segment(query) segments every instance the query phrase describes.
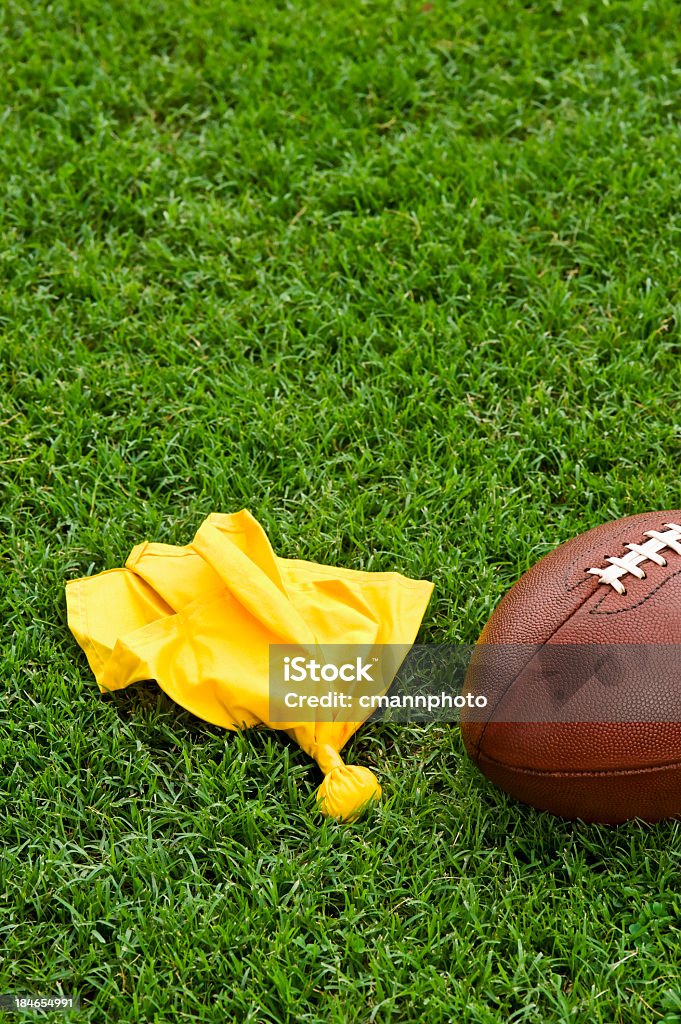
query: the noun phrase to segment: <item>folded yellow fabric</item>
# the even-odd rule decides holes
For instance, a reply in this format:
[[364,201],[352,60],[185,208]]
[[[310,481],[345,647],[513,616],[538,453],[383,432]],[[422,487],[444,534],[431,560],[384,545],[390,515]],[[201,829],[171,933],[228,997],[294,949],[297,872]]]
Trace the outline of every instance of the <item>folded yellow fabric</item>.
[[276,556],[262,527],[246,509],[234,514],[210,514],[187,547],[144,542],[133,549],[124,567],[69,581],[66,586],[68,622],[103,692],[120,689],[138,681],[152,679],[178,704],[206,721],[232,730],[262,725],[284,729],[315,759],[326,776],[317,793],[320,809],[329,816],[353,821],[363,805],[380,796],[380,785],[369,769],[344,765],[339,752],[363,721],[319,720],[270,722],[270,645],[292,644],[310,651],[329,645],[412,645],[434,586],[428,581],[412,580],[393,572],[375,574]]

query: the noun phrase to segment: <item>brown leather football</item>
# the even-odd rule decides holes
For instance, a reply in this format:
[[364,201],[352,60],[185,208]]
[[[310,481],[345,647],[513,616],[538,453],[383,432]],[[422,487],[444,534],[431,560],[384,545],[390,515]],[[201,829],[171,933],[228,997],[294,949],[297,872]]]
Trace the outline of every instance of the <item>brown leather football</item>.
[[485,709],[462,710],[461,729],[468,754],[492,782],[522,801],[562,817],[614,824],[635,817],[650,821],[681,816],[681,524],[681,510],[642,513],[599,526],[561,545],[531,568],[503,598],[483,630],[469,664],[465,689],[486,699]]

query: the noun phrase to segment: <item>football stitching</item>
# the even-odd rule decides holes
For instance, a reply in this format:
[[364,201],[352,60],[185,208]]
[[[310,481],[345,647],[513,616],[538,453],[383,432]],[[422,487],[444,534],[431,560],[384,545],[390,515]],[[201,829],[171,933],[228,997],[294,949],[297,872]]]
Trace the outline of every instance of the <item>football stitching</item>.
[[[593,552],[602,550],[603,546],[603,542],[599,541],[594,543],[571,562],[564,572],[563,577],[563,581],[567,591],[571,591],[581,584],[582,580],[572,585],[568,584],[567,579],[574,572],[576,567]],[[615,541],[619,539],[630,535],[632,528],[632,524],[630,518],[636,517],[630,517],[628,523],[620,530],[609,537],[609,542]],[[663,510],[659,513],[643,513],[642,517],[644,521],[648,517],[654,515],[664,517],[680,510]],[[594,529],[600,529],[603,527],[598,527]],[[644,523],[639,524],[643,527]],[[578,537],[573,539],[577,541]],[[604,526],[609,524],[601,524]]]
[[677,576],[681,575],[681,570],[677,570],[658,584],[637,602],[626,607],[599,611],[600,606],[610,594],[608,593],[604,594],[593,608],[589,610],[588,614],[593,615],[612,615],[625,613],[640,607],[658,591]]

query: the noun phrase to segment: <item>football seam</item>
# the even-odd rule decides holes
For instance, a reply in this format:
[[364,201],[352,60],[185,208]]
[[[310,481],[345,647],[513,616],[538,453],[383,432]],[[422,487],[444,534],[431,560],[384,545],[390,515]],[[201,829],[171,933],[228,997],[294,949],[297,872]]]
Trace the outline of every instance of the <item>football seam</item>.
[[610,594],[604,594],[603,596],[588,614],[595,615],[612,615],[625,613],[633,610],[642,605],[654,595],[660,589],[677,576],[681,575],[681,570],[677,570],[671,574],[658,584],[636,603],[629,605],[625,608],[621,608],[609,610],[599,611],[600,606]]
[[528,660],[519,670],[516,675],[508,684],[495,703],[494,707],[490,716],[485,723],[476,744],[477,761],[482,753],[481,749],[488,726],[492,721],[492,717],[505,697],[537,654],[551,639],[593,595],[593,590],[582,597],[582,601],[566,615],[561,622],[554,627],[551,632],[541,644],[533,645],[536,649]]
[[[593,554],[600,554],[603,547],[603,542],[600,538],[583,551],[566,566],[563,572],[563,581],[567,590],[571,590],[580,586],[581,580],[572,584],[568,583],[569,578],[579,565]],[[632,525],[629,521],[628,524],[620,529],[608,539],[608,544],[630,537]],[[650,515],[650,512],[641,512],[640,515],[644,517]],[[560,546],[552,550],[559,551]],[[572,539],[579,542],[579,537]],[[597,525],[596,529],[602,528]],[[601,526],[609,524],[602,523]],[[634,515],[630,518],[637,518]]]
[[488,761],[509,772],[515,772],[535,776],[548,776],[558,778],[569,778],[615,776],[624,776],[665,771],[675,768],[681,768],[681,761],[671,761],[663,765],[653,766],[644,766],[628,769],[622,768],[579,770],[573,771],[560,769],[556,771],[509,765],[486,754],[481,755]]
[[[603,546],[603,541],[600,539],[580,553],[579,557],[575,557],[563,573],[563,580],[567,590],[575,589],[582,581],[580,580],[572,584],[568,582],[569,578],[575,571],[576,567],[593,553],[600,552]],[[618,540],[629,535],[632,527],[631,519],[638,518],[646,518],[654,514],[664,517],[679,510],[662,510],[661,513],[651,511],[640,513],[627,518],[627,525],[623,526],[619,531],[610,537],[608,543]],[[555,548],[554,551],[559,550],[559,548]]]

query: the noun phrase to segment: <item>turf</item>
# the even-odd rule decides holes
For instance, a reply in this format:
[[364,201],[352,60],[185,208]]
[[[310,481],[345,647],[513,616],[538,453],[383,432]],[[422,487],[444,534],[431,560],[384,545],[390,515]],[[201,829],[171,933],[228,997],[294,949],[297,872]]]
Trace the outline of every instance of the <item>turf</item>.
[[370,724],[348,745],[347,760],[375,767],[387,798],[369,818],[347,827],[319,820],[311,798],[320,777],[305,755],[276,733],[228,734],[190,717],[149,684],[100,700],[84,657],[66,628],[63,581],[120,564],[142,538],[184,544],[208,512],[251,508],[282,555],[433,579],[436,589],[419,637],[424,642],[471,642],[506,588],[544,552],[591,525],[640,510],[679,506],[679,368],[681,23],[678,4],[657,0],[503,3],[486,0],[345,3],[204,0],[8,3],[0,15],[0,269],[3,615],[1,755],[0,992],[79,995],[81,1021],[164,1022],[589,1022],[681,1022],[681,831],[678,823],[603,828],[561,822],[522,807],[490,787],[465,758],[457,728]]

